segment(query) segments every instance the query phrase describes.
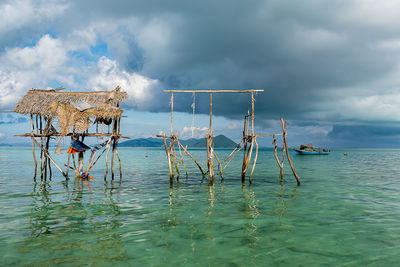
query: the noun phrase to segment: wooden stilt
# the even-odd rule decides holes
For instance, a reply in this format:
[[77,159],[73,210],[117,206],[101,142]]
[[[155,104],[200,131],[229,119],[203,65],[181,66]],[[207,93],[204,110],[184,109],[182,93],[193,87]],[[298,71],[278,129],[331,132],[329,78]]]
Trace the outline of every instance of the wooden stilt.
[[108,172],[108,157],[111,146],[109,145],[107,150],[106,157],[106,169],[104,177],[104,181],[106,181],[106,179]]
[[214,148],[213,141],[212,120],[212,94],[210,91],[210,111],[209,128],[209,132],[207,136],[206,135],[207,153],[207,162],[208,172],[210,179],[210,183],[213,184],[214,182],[214,175],[213,156],[213,152]]
[[283,140],[285,147],[286,153],[288,160],[289,164],[291,167],[293,174],[296,179],[297,183],[297,185],[300,185],[300,178],[297,174],[295,170],[289,154],[287,143],[286,134],[286,122],[283,121],[283,118],[280,118],[282,126],[283,134]]
[[203,176],[207,173],[206,172],[201,166],[195,159],[188,151],[179,141],[177,138],[177,142],[179,145],[189,157],[193,160],[200,170]]
[[164,140],[164,145],[168,161],[169,172],[170,178],[170,183],[173,179],[173,174],[172,170],[171,159],[170,150],[168,146],[167,145],[166,138],[164,135],[163,142]]
[[[273,135],[274,152],[274,155],[279,167],[280,167],[280,177],[281,181],[283,177],[283,161],[281,163],[280,161],[277,154],[277,143],[275,137],[275,135]],[[283,144],[283,152],[284,150],[285,152],[284,148],[285,149]],[[283,157],[281,158],[283,159]]]
[[55,162],[50,156],[46,150],[32,137],[32,139],[35,143],[35,144],[39,146],[39,147],[43,152],[50,160],[54,165],[62,174],[67,180],[68,178],[68,177]]
[[115,146],[116,142],[114,137],[113,136],[112,147],[111,163],[111,180],[114,180],[114,162]]
[[223,181],[223,177],[222,172],[223,169],[220,161],[215,151],[216,150],[213,150],[213,154],[214,154],[216,161],[217,159],[218,164],[218,168],[219,170],[217,174],[216,174],[217,176],[219,172],[221,179],[221,181]]
[[[34,162],[35,167],[34,176],[34,181],[36,181],[37,166],[37,162],[35,154],[35,144],[32,140],[32,150]],[[34,115],[30,114],[31,120],[31,132],[33,136],[34,133],[34,127],[33,120],[33,116]]]
[[249,115],[249,111],[248,109],[248,114],[244,117],[244,121],[243,136],[243,148],[244,152],[243,157],[242,169],[241,178],[243,184],[245,181],[246,168],[247,156],[247,151],[248,137],[248,133]]
[[70,167],[70,163],[71,153],[68,153],[67,168],[66,173],[67,177],[69,172]]
[[[43,150],[41,150],[40,158],[41,174],[41,180],[43,180],[44,171],[43,168]],[[40,121],[39,119],[40,126],[39,130],[41,135],[43,131],[42,128],[42,116],[40,115],[39,117]],[[42,148],[43,145],[43,137],[41,137],[41,142],[40,144]]]
[[252,177],[256,164],[258,156],[258,144],[256,140],[256,138],[254,138],[254,141],[256,145],[256,153],[253,164],[252,170],[249,177],[249,182],[251,185],[252,181]]
[[119,165],[120,179],[122,179],[122,173],[121,160],[117,149],[117,145],[115,151],[118,159]]
[[177,159],[174,141],[176,140],[172,139],[171,140],[171,151],[173,155],[173,165],[175,166],[174,177],[176,172],[176,177],[178,183],[179,181],[179,175],[180,177],[179,168],[179,161]]

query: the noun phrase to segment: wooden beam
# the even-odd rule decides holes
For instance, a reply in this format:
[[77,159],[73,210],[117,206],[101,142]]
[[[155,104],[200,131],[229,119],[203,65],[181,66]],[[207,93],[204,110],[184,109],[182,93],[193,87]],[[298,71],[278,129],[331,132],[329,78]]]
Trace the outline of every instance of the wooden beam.
[[[95,137],[110,136],[114,136],[119,138],[130,139],[132,138],[125,136],[124,136],[117,134],[118,135],[109,134],[91,133],[85,133],[85,137]],[[69,133],[66,135],[60,133],[44,134],[35,133],[33,136],[36,137],[46,137],[51,136],[49,137],[56,136],[71,136],[74,134],[70,133]],[[13,136],[22,137],[30,137],[33,135],[29,133],[24,133],[26,134],[15,135]]]
[[188,89],[184,89],[180,90],[164,90],[164,92],[177,93],[243,93],[258,92],[262,92],[264,91],[263,89],[259,89],[241,90],[227,90],[223,89],[219,90],[206,90]]

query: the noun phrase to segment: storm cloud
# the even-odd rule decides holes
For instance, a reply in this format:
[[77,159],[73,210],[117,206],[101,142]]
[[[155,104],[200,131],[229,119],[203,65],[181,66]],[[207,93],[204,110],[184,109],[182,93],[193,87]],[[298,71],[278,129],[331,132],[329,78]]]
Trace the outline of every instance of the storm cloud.
[[[17,0],[0,2],[0,15],[6,19],[0,26],[0,108],[11,108],[25,92],[33,87],[50,87],[62,84],[73,89],[77,88],[99,90],[112,88],[119,84],[132,96],[125,107],[143,111],[162,112],[168,110],[168,96],[161,90],[174,88],[223,89],[240,89],[261,88],[265,91],[256,95],[256,114],[261,127],[268,129],[281,116],[298,126],[313,124],[324,129],[334,127],[324,138],[339,138],[340,125],[356,124],[386,130],[379,123],[396,124],[400,119],[400,72],[399,3],[395,1],[378,2],[369,0],[331,1],[324,0],[284,1],[132,1],[42,1]],[[238,120],[249,108],[249,95],[216,95],[214,99],[214,114]],[[191,96],[178,96],[175,107],[177,111],[190,112]],[[198,96],[195,112],[208,113],[208,96]],[[371,130],[356,128],[372,135]]]

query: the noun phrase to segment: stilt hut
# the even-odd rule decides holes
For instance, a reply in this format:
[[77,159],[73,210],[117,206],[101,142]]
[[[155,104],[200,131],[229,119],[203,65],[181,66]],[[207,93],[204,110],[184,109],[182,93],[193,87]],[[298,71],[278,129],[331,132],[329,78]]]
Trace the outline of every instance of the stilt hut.
[[[115,153],[118,157],[120,174],[122,178],[121,161],[117,149],[118,142],[119,138],[124,137],[120,133],[120,122],[123,112],[120,108],[120,103],[129,97],[118,85],[114,90],[110,91],[70,92],[66,91],[62,88],[45,90],[39,89],[31,89],[27,93],[19,102],[14,109],[14,112],[24,114],[30,114],[31,127],[30,132],[17,136],[28,137],[32,138],[32,148],[35,165],[35,173],[34,177],[35,181],[38,165],[35,153],[35,146],[38,146],[40,150],[40,158],[39,162],[40,174],[41,179],[46,180],[48,175],[51,179],[52,174],[51,163],[57,168],[66,179],[68,179],[69,168],[74,169],[76,175],[87,178],[89,169],[94,165],[101,156],[106,150],[106,169],[104,178],[105,180],[108,172],[108,158],[110,150],[112,147],[111,164],[112,180],[114,176],[113,166]],[[49,151],[50,145],[50,140],[56,140],[58,143],[55,154],[60,154],[61,149],[60,143],[66,137],[71,137],[71,144],[75,142],[81,147],[77,149],[68,149],[68,159],[65,172],[54,160],[50,155]],[[103,137],[106,141],[101,145],[90,147],[83,144],[85,137]],[[91,149],[91,159],[88,167],[86,173],[83,173],[83,161],[84,151]],[[105,147],[99,157],[94,161],[95,151],[103,147]],[[75,162],[75,151],[78,155],[78,160],[77,165]],[[95,132],[89,132],[93,127],[95,123]],[[72,154],[73,163],[70,167],[70,159]]]

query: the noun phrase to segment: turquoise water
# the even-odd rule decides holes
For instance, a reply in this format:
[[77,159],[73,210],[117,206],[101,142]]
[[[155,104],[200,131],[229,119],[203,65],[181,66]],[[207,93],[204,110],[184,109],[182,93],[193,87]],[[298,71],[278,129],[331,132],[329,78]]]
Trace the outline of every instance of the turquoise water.
[[[179,184],[169,185],[168,168],[164,150],[120,148],[120,154],[123,159],[123,180],[103,182],[104,162],[97,164],[91,174],[97,178],[87,183],[73,179],[68,182],[53,169],[54,176],[50,182],[33,181],[33,162],[30,148],[4,148],[0,149],[0,257],[2,266],[50,266],[54,265],[67,266],[83,265],[98,266],[182,266],[318,266],[322,265],[345,266],[397,266],[400,260],[400,166],[400,150],[337,150],[326,156],[294,156],[293,160],[303,184],[298,188],[286,161],[284,183],[280,185],[278,168],[271,150],[261,150],[252,186],[240,182],[241,154],[233,160],[225,172],[223,184],[218,177],[217,182],[213,187],[203,180],[196,166],[186,159],[189,175],[186,179],[182,169]],[[204,160],[205,151],[193,150],[192,154]],[[217,152],[222,159],[230,151],[222,150]],[[65,158],[56,157],[58,164],[63,165]]]

